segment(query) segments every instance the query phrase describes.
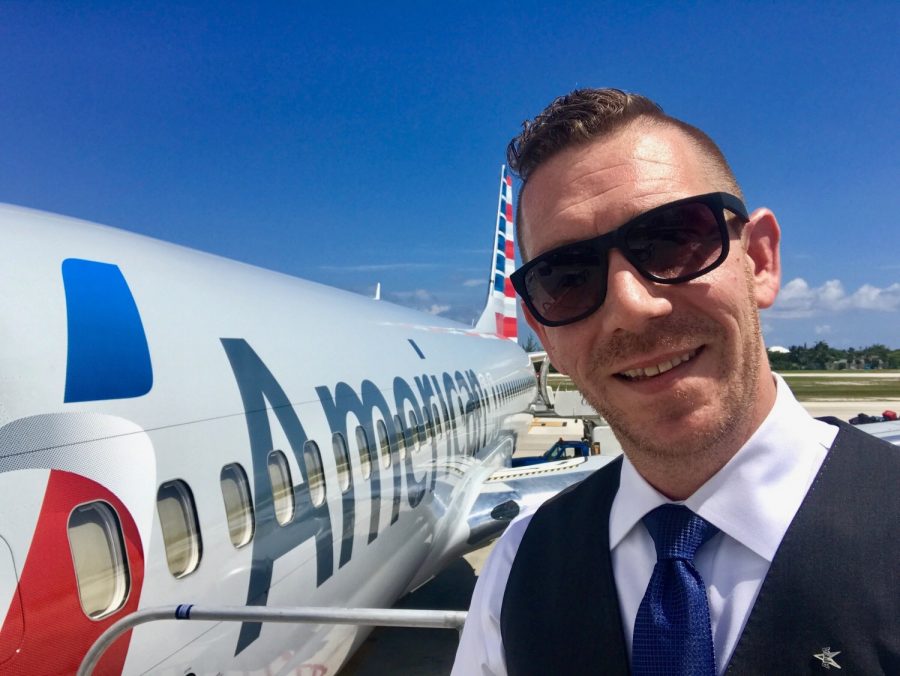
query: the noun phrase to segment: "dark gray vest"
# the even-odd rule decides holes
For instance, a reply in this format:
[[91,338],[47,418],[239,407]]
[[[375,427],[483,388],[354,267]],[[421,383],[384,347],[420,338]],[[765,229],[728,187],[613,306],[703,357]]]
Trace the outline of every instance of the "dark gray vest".
[[[814,656],[830,648],[842,670],[830,669],[831,674],[900,674],[900,449],[834,419],[825,420],[841,427],[829,453],[778,549],[727,669],[729,674],[824,674],[823,662]],[[532,518],[510,570],[501,610],[501,631],[509,674],[625,674],[630,670],[610,556],[608,528],[611,504],[619,485],[620,459],[544,504]]]

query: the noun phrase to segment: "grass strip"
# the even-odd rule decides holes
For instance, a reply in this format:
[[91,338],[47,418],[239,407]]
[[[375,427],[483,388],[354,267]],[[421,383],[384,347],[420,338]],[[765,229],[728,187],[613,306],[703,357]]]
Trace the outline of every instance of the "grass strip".
[[[788,373],[781,374],[799,401],[817,400],[900,399],[900,374],[896,377],[869,377],[830,375],[823,371],[821,374],[793,377]],[[550,378],[550,384],[554,389],[568,391],[577,389],[569,378],[555,376]]]

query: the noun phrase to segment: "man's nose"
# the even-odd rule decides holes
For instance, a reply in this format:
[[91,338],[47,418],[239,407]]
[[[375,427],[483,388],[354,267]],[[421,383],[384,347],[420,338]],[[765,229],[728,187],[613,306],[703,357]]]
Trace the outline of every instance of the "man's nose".
[[608,286],[605,300],[600,310],[605,332],[609,335],[620,330],[636,333],[644,329],[650,320],[670,314],[672,310],[672,303],[664,292],[665,287],[644,278],[624,257],[618,250],[612,250],[609,254]]

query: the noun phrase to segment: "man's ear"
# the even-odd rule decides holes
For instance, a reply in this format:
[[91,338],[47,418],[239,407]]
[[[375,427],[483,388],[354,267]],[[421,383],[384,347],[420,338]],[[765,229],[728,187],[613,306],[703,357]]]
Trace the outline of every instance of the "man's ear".
[[546,334],[544,325],[540,324],[534,317],[525,303],[520,301],[519,304],[521,310],[527,323],[536,334],[542,345],[545,345]]
[[779,251],[780,237],[780,227],[775,216],[769,209],[761,208],[752,212],[749,222],[743,227],[742,240],[754,284],[754,297],[759,308],[764,309],[770,307],[774,302],[780,287],[781,268]]
[[525,304],[520,301],[520,307],[527,322],[538,338],[545,351],[547,352],[554,367],[560,373],[565,373],[560,367],[555,358],[553,345],[548,335],[546,326],[538,322]]

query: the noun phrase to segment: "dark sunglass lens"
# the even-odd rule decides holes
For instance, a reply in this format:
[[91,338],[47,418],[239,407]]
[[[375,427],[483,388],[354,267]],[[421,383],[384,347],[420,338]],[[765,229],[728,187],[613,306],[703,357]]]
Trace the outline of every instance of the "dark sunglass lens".
[[525,285],[534,308],[543,319],[553,322],[564,322],[580,316],[599,305],[605,295],[607,275],[607,262],[605,257],[590,249],[568,248],[541,260],[529,270],[525,277]]
[[701,203],[687,203],[654,213],[631,227],[626,236],[626,244],[631,260],[652,275],[661,279],[676,279],[698,273],[715,264],[723,250],[722,236],[716,216],[708,205]]

